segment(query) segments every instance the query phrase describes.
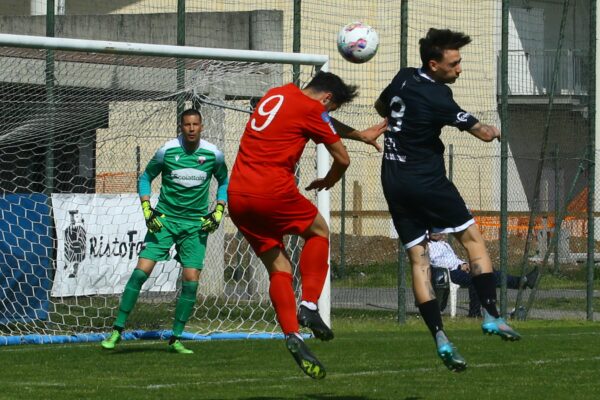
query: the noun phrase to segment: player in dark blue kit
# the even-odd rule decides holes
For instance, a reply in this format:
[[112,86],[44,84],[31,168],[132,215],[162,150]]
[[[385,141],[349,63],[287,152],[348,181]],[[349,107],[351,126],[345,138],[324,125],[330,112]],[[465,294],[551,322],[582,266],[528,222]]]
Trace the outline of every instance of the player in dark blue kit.
[[458,32],[431,28],[419,42],[422,68],[402,68],[383,91],[374,106],[379,114],[388,119],[388,129],[385,133],[384,152],[381,177],[384,192],[394,223],[411,263],[414,295],[420,312],[435,340],[438,354],[448,368],[456,372],[466,370],[467,363],[444,333],[439,306],[430,282],[430,265],[427,242],[429,232],[452,233],[468,252],[473,284],[485,310],[482,328],[484,333],[497,335],[507,340],[517,340],[521,337],[499,315],[496,305],[495,282],[491,260],[480,232],[456,187],[446,177],[443,154],[444,146],[439,137],[444,126],[453,126],[486,142],[500,138],[500,131],[495,127],[483,124],[455,103],[451,89],[446,85],[454,83],[462,72],[460,49],[471,41],[470,37]]

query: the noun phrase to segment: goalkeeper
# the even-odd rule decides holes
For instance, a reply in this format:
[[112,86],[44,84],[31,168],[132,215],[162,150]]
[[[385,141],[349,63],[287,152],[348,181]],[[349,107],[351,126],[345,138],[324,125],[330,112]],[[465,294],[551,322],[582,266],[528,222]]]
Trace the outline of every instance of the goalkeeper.
[[[177,252],[176,259],[183,267],[181,291],[176,304],[173,326],[173,333],[169,342],[169,351],[181,354],[190,354],[194,352],[185,347],[180,340],[186,323],[193,311],[200,274],[203,265],[208,234],[215,231],[219,226],[226,205],[228,180],[227,171],[223,153],[214,145],[201,139],[202,118],[198,110],[188,109],[182,113],[180,123],[181,134],[176,138],[165,143],[155,154],[148,164],[138,183],[138,190],[148,231],[145,238],[144,248],[140,253],[138,262],[125,287],[112,334],[100,344],[105,349],[113,349],[119,341],[129,315],[134,307],[143,284],[148,278],[157,262],[169,260],[169,251],[174,244]],[[151,181],[162,173],[162,181],[159,199],[155,209],[150,205]],[[218,182],[215,210],[208,214],[210,181],[213,175]]]

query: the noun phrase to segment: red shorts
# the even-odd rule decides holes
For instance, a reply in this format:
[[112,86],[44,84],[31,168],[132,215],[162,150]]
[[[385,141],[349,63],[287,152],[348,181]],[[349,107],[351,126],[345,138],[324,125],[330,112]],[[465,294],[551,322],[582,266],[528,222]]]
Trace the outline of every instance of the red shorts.
[[284,248],[283,236],[289,234],[299,235],[308,229],[314,221],[318,213],[317,208],[307,199],[299,193],[283,198],[266,198],[252,197],[238,193],[228,193],[228,205],[229,215],[234,223],[242,233],[257,254],[257,256],[274,247]]

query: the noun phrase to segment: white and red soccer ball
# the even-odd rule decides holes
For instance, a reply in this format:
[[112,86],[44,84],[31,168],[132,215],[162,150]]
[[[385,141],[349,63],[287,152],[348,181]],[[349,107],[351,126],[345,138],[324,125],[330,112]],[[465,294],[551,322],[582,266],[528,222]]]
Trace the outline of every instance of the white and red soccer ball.
[[379,41],[377,32],[370,26],[361,22],[352,22],[341,29],[338,35],[337,44],[338,50],[344,59],[353,63],[363,63],[368,61],[374,57],[378,49]]

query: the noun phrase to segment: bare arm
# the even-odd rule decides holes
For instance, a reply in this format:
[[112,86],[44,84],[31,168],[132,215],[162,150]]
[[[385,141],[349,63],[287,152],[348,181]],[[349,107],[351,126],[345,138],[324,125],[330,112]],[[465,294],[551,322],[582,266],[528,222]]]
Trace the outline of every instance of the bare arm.
[[472,128],[468,130],[471,134],[481,140],[486,142],[490,142],[497,138],[499,141],[501,134],[499,129],[493,126],[484,124],[477,122]]
[[342,177],[350,164],[350,159],[345,147],[341,141],[338,141],[330,145],[326,145],[326,148],[333,158],[333,162],[330,169],[325,177],[317,179],[310,183],[311,184],[304,189],[309,190],[317,189],[319,191],[324,189],[327,190],[334,186]]
[[387,121],[385,120],[364,130],[359,131],[333,118],[332,117],[331,121],[340,137],[358,141],[371,145],[377,149],[377,151],[381,152],[381,146],[377,142],[377,138],[383,133],[384,133],[387,127]]

